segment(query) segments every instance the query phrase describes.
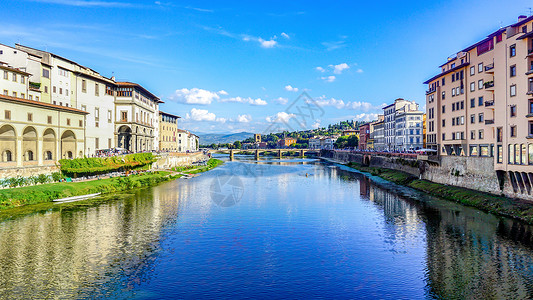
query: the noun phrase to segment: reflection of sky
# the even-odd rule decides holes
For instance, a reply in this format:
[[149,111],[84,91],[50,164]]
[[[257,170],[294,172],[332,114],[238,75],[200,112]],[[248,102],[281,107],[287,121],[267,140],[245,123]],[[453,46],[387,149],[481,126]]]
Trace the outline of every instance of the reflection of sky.
[[[309,161],[269,160],[252,161],[248,163],[234,161],[189,180],[181,179],[138,192],[129,199],[113,201],[95,207],[66,212],[49,212],[0,223],[0,291],[4,295],[38,294],[44,289],[51,298],[67,295],[74,297],[133,296],[139,298],[242,298],[246,296],[261,298],[373,298],[422,298],[426,296],[445,298],[471,298],[472,294],[465,294],[462,287],[488,297],[507,298],[531,298],[532,282],[532,248],[521,243],[531,241],[526,238],[532,227],[517,225],[450,202],[438,200],[389,183],[376,184],[360,175],[337,167]],[[237,176],[242,182],[245,191],[239,202],[230,207],[218,207],[211,199],[211,184],[217,176]]]

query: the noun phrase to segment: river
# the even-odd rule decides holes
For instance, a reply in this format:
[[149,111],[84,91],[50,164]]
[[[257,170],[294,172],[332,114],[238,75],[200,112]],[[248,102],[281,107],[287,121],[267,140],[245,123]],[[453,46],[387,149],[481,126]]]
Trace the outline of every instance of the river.
[[500,218],[386,182],[377,178],[371,179],[342,167],[308,159],[255,161],[251,158],[242,157],[192,179],[180,179],[149,188],[95,206],[31,214],[0,222],[0,299],[82,298],[149,299],[187,298],[220,299],[260,298],[309,299],[315,298],[362,299],[480,298],[533,299],[533,227],[508,219]]

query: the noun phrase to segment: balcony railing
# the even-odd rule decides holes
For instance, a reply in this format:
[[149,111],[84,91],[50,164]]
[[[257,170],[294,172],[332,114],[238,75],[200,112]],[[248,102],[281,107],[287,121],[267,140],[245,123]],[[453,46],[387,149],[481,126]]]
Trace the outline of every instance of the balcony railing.
[[426,95],[430,94],[436,91],[436,88],[430,88],[430,89],[426,91]]
[[485,89],[494,87],[494,81],[489,81],[484,83],[484,87]]
[[483,121],[485,122],[485,126],[486,125],[494,124],[494,120],[493,119],[491,120],[487,120]]
[[485,107],[495,106],[494,105],[494,100],[489,100],[491,101],[485,101]]
[[484,71],[489,71],[493,69],[494,69],[494,63],[491,64],[487,65],[486,65],[484,69],[486,70]]
[[528,56],[533,54],[533,47],[532,49],[528,49]]
[[30,90],[35,91],[40,91],[40,89],[41,83],[33,82],[29,82],[29,86],[28,86]]

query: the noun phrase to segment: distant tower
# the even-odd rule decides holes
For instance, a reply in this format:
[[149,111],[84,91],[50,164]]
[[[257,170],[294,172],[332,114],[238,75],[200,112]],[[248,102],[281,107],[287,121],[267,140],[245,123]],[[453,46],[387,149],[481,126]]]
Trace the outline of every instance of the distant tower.
[[254,134],[255,143],[261,143],[261,134]]

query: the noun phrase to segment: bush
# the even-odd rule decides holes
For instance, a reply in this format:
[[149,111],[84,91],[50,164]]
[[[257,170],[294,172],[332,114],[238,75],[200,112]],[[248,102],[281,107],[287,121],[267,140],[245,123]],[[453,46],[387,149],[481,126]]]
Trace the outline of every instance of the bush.
[[139,153],[135,154],[131,154],[123,156],[119,156],[104,158],[89,158],[67,159],[63,159],[59,161],[62,174],[69,177],[88,176],[104,174],[117,171],[132,170],[132,169],[141,168],[156,161],[156,159],[152,153]]

